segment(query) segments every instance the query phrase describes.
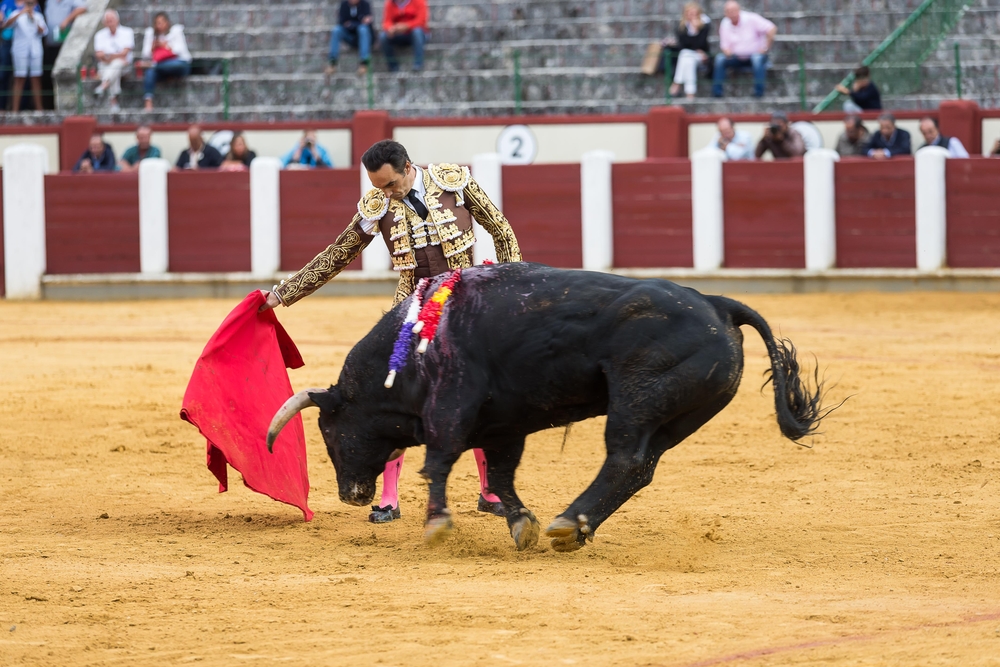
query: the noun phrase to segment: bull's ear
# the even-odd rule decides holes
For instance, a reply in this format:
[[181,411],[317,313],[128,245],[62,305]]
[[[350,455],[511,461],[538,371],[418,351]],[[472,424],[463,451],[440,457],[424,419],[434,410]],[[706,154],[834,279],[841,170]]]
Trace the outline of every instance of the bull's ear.
[[328,390],[317,392],[310,392],[309,396],[322,412],[334,412],[339,408],[342,403],[342,398],[338,388],[332,385]]

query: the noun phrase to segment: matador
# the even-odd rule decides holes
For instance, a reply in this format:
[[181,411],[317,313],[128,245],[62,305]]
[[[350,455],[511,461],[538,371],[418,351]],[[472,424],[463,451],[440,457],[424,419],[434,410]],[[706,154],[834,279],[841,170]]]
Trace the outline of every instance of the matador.
[[[274,287],[267,297],[266,307],[289,306],[314,292],[341,272],[380,234],[390,251],[393,269],[400,274],[393,305],[398,304],[413,292],[418,279],[473,266],[474,219],[492,236],[498,262],[521,261],[520,249],[510,224],[472,177],[468,168],[452,164],[429,165],[425,168],[413,164],[401,143],[384,139],[370,147],[361,158],[373,186],[361,199],[352,222],[337,240],[296,273]],[[383,488],[380,503],[373,507],[368,519],[374,523],[388,522],[400,518],[397,484],[403,460],[403,454],[387,462],[383,475]],[[504,516],[503,506],[499,498],[488,490],[485,455],[481,449],[474,449],[482,489],[478,501],[478,510]]]

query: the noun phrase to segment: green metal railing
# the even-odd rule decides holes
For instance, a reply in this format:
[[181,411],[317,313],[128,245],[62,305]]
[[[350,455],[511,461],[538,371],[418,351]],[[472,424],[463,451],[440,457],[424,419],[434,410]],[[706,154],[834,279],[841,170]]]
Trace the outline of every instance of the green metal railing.
[[[883,94],[907,94],[918,90],[922,83],[921,65],[937,48],[941,42],[956,26],[969,6],[967,0],[926,0],[861,63],[871,69],[873,78]],[[834,89],[812,110],[815,114],[827,109],[840,97],[841,93]],[[841,85],[849,88],[856,77],[851,73],[841,81]]]
[[520,50],[515,50],[513,54],[514,76],[513,74],[515,114],[519,116],[522,112],[522,104],[523,96],[521,72],[520,61]]
[[954,45],[955,67],[956,90],[957,98],[962,100],[962,70],[960,54],[960,45],[956,42]]
[[664,71],[665,103],[668,105],[672,104],[672,95],[671,90],[672,78],[671,78],[674,67],[674,54],[672,49],[664,49],[663,60],[664,58]]

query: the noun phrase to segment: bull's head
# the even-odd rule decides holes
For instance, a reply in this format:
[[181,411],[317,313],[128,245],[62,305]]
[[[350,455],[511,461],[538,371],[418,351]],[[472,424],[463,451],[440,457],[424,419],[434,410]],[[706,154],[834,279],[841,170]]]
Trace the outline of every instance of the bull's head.
[[289,398],[273,417],[267,436],[268,449],[272,452],[274,443],[283,427],[297,414],[305,408],[315,407],[320,409],[319,427],[337,474],[340,499],[347,504],[359,506],[370,504],[375,494],[377,477],[396,448],[391,442],[373,437],[374,425],[364,409],[352,402],[344,399],[338,387],[332,386],[328,389],[313,388],[301,391]]

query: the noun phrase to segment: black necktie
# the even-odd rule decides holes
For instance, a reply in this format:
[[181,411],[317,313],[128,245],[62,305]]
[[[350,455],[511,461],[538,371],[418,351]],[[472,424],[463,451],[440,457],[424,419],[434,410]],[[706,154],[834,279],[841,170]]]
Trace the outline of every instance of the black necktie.
[[415,189],[411,189],[407,195],[407,197],[411,203],[414,209],[421,219],[426,220],[428,216],[429,212],[426,206],[420,200]]

